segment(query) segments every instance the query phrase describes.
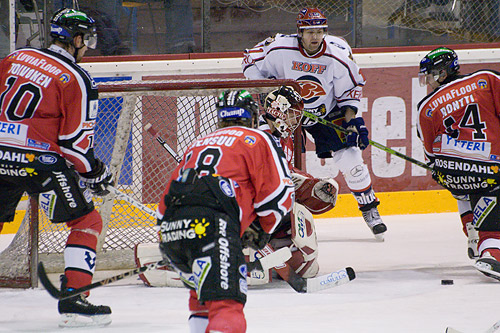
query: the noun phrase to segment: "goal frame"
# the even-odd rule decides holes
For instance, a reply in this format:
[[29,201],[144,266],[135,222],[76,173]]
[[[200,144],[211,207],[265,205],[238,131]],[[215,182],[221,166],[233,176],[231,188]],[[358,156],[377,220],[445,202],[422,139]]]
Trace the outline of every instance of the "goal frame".
[[[198,95],[215,96],[226,90],[245,89],[255,95],[265,93],[284,85],[290,86],[300,93],[300,86],[295,80],[257,80],[235,79],[215,79],[211,80],[182,80],[160,81],[114,81],[107,83],[102,83],[98,85],[100,99],[113,98],[123,98],[121,111],[116,124],[116,133],[110,159],[108,164],[117,182],[120,178],[131,133],[138,120],[134,118],[140,113],[137,109],[137,100],[146,96],[159,96],[177,98],[181,96],[194,96]],[[41,230],[44,218],[39,210],[38,199],[30,197],[29,204],[25,218],[15,238],[21,233],[29,233],[22,236],[27,239],[27,259],[27,275],[19,278],[5,277],[2,273],[2,263],[4,252],[0,253],[0,287],[28,288],[38,286],[37,271],[37,265],[39,260],[43,261],[48,272],[62,273],[64,269],[63,248],[58,252],[41,253],[39,238],[46,233]],[[109,236],[109,228],[112,214],[116,214],[117,207],[122,205],[115,200],[115,195],[112,193],[103,199],[97,199],[96,205],[103,220],[103,229],[98,239],[97,252],[97,270],[127,269],[134,265],[133,249],[136,244],[129,244],[130,248],[104,250],[105,239]],[[294,165],[300,169],[302,158],[301,133],[300,128],[295,131],[296,140],[294,156]],[[138,125],[143,127],[146,123]],[[126,191],[126,186],[121,189]]]

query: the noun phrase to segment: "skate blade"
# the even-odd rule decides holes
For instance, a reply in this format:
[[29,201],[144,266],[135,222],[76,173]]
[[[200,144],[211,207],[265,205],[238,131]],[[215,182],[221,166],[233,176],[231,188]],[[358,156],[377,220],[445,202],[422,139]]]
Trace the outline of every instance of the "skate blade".
[[380,242],[384,242],[385,238],[384,237],[384,233],[380,233],[378,234],[374,234],[374,236],[376,240],[376,241]]
[[111,322],[111,316],[107,314],[105,315],[93,315],[71,314],[62,314],[59,323],[59,327],[64,328],[90,327],[103,327],[109,325]]
[[478,270],[485,275],[492,278],[500,281],[500,273],[495,271],[490,263],[482,261],[477,261],[474,266]]

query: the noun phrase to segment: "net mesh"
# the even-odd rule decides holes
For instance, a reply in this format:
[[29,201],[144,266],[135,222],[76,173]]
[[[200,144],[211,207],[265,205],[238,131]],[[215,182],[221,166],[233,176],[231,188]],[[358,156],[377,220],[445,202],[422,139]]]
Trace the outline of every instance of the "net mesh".
[[[219,93],[228,89],[244,88],[255,94],[254,99],[259,100],[257,94],[265,94],[283,84],[293,85],[296,89],[300,89],[294,81],[288,80],[206,80],[208,81],[142,82],[126,82],[99,85],[100,95],[99,110],[95,131],[95,155],[109,165],[115,176],[115,187],[140,203],[155,210],[171,173],[177,165],[176,160],[149,133],[144,131],[144,126],[149,123],[172,149],[180,155],[194,139],[207,134],[216,129],[216,116],[215,101]],[[156,218],[125,201],[116,199],[111,194],[104,198],[94,198],[97,209],[103,218],[104,226],[98,242],[98,249],[96,269],[118,269],[135,267],[133,252],[135,244],[157,242],[156,226]],[[52,224],[42,211],[39,216],[38,256],[48,272],[60,272],[64,271],[63,252],[69,231],[64,224]],[[9,275],[5,280],[13,280],[15,274],[22,276],[29,275],[27,258],[30,247],[28,240],[30,236],[30,214],[26,214],[21,226],[13,242],[0,256],[0,277],[9,270],[8,266],[21,266],[20,271]],[[12,260],[16,257],[21,259],[13,265]]]

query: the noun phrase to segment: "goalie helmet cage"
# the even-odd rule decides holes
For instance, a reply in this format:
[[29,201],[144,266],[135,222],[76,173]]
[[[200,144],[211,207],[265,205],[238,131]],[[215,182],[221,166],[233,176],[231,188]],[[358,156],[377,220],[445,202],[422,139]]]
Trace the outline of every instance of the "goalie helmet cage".
[[[288,85],[300,92],[300,87],[294,80],[266,80],[218,79],[213,80],[137,81],[118,81],[99,84],[100,103],[95,130],[95,154],[109,166],[115,177],[116,187],[134,199],[155,210],[170,174],[177,165],[176,160],[156,142],[154,138],[144,131],[144,126],[149,123],[179,156],[194,139],[216,130],[217,121],[215,104],[217,96],[224,90],[247,89],[258,102],[262,93],[266,94],[282,85]],[[0,286],[25,288],[37,286],[37,260],[43,261],[47,272],[60,273],[64,271],[63,253],[69,230],[64,224],[52,224],[39,207],[38,199],[30,198],[28,208],[19,229],[10,245],[0,255]],[[156,219],[129,203],[117,199],[111,194],[104,198],[94,198],[94,202],[103,219],[103,229],[98,240],[96,270],[127,269],[136,267],[133,252],[135,244],[157,242]],[[296,143],[295,166],[301,168],[301,145]],[[296,130],[296,142],[301,143],[300,130]],[[41,194],[39,201],[44,201]]]

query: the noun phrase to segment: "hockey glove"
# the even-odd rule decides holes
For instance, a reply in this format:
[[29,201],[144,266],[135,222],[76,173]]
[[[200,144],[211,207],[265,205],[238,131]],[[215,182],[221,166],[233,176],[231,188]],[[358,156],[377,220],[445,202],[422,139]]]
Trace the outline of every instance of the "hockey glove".
[[110,193],[106,186],[113,185],[113,176],[106,165],[103,162],[96,158],[96,164],[94,168],[89,172],[80,174],[81,181],[84,182],[87,188],[92,191],[93,194],[97,196],[104,196]]
[[330,178],[325,178],[327,179],[322,179],[314,185],[314,193],[318,198],[327,203],[331,203],[335,206],[337,198],[339,187],[338,183],[334,180]]
[[265,247],[268,243],[270,241],[271,235],[265,232],[258,221],[259,220],[255,220],[245,231],[241,238],[242,242],[242,246],[245,248],[247,247],[251,248],[255,250],[259,250]]
[[362,150],[366,149],[369,144],[368,131],[365,125],[363,118],[353,118],[348,122],[343,121],[342,126],[347,129],[351,131],[351,132],[347,134],[346,139],[346,144],[348,147],[353,146],[358,146]]

